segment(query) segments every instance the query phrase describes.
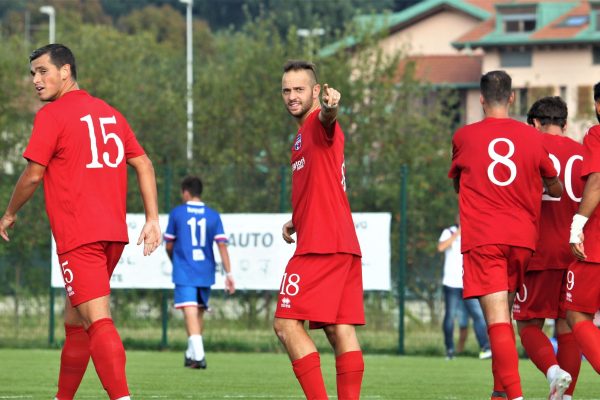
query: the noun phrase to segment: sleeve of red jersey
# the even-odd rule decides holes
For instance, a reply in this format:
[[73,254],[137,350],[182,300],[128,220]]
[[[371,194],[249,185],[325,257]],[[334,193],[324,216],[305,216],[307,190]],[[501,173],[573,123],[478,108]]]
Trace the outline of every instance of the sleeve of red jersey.
[[584,177],[596,172],[600,172],[600,124],[591,128],[586,135],[583,142],[584,148],[583,162],[581,170],[581,176]]
[[542,153],[541,158],[539,170],[542,177],[546,178],[550,178],[557,177],[558,173],[550,157],[548,152],[543,145],[540,139],[540,152]]
[[448,173],[448,178],[455,178],[460,175],[461,169],[458,163],[460,150],[459,139],[460,138],[458,132],[453,136],[452,143],[452,161],[450,169]]
[[55,119],[47,109],[42,108],[36,115],[32,132],[29,142],[23,154],[23,157],[42,165],[47,166],[56,151],[60,129],[59,125]]
[[126,119],[119,113],[118,114],[119,118],[124,127],[124,139],[125,153],[126,159],[134,158],[145,154],[144,150],[137,140],[137,139]]
[[315,135],[314,142],[320,145],[329,146],[333,144],[335,137],[341,135],[341,128],[338,121],[334,121],[334,126],[332,130],[332,134],[329,136],[327,129],[323,125],[318,116],[320,111],[318,108],[314,113],[309,120],[307,120],[309,127],[310,131]]

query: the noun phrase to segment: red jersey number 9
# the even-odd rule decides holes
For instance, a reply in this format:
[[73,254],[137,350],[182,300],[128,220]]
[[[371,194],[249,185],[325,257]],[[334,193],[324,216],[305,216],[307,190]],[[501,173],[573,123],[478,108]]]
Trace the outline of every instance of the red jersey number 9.
[[[110,162],[110,156],[108,152],[103,152],[102,158],[106,166],[114,168],[118,167],[124,157],[124,147],[121,140],[116,133],[111,133],[113,132],[106,133],[106,125],[116,125],[116,118],[112,116],[113,117],[99,118],[99,121],[104,144],[107,144],[110,140],[114,141],[117,148],[117,154],[114,162]],[[96,136],[93,121],[91,115],[89,114],[79,119],[87,124],[90,141],[90,148],[92,157],[92,161],[86,165],[86,168],[103,168],[104,166],[98,159],[98,151],[96,141]]]

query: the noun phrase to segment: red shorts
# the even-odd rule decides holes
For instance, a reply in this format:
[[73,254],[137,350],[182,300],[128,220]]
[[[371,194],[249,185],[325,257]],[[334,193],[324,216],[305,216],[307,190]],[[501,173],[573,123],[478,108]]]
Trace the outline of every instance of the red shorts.
[[58,257],[62,272],[67,296],[72,306],[77,306],[93,299],[105,296],[110,294],[110,278],[120,258],[126,243],[120,242],[114,242],[102,241],[86,244],[81,246],[68,252],[58,255]]
[[282,281],[275,314],[275,318],[280,318],[311,321],[309,325],[311,329],[321,328],[326,325],[339,324],[364,325],[365,321],[363,301],[362,270],[361,258],[351,254],[338,253],[334,254],[313,254],[293,256],[287,266]]
[[565,299],[567,270],[561,269],[552,269],[550,270],[536,270],[527,272],[525,275],[524,283],[516,295],[513,307],[513,316],[515,320],[523,321],[538,318],[549,318],[553,319],[566,317],[566,311],[563,304]]
[[569,266],[566,281],[567,290],[566,292],[565,309],[591,314],[596,313],[600,307],[600,263],[595,263],[575,261]]
[[464,298],[478,297],[489,294],[503,291],[516,292],[517,288],[522,284],[525,271],[532,254],[532,250],[522,247],[503,245],[483,245],[471,249],[463,254],[463,283],[464,287],[463,294]]

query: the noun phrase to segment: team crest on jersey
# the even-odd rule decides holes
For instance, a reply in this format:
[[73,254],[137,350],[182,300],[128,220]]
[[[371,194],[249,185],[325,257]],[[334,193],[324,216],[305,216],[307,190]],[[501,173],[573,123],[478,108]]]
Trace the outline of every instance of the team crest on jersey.
[[294,149],[295,151],[299,151],[301,149],[302,143],[302,138],[301,133],[298,133],[298,134],[295,141],[294,145]]

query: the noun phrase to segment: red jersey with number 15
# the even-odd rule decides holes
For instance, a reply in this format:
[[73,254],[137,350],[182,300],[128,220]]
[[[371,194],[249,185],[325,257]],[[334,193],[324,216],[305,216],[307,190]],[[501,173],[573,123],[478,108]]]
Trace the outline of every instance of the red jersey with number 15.
[[85,244],[100,241],[128,242],[126,219],[127,169],[126,163],[127,159],[143,155],[144,151],[137,141],[125,118],[116,110],[100,99],[93,97],[83,90],[75,90],[44,106],[36,115],[29,143],[23,155],[27,159],[46,167],[43,180],[46,209],[59,255]]
[[583,190],[584,182],[581,176],[581,172],[583,156],[583,145],[567,137],[548,134],[542,134],[543,143],[550,156],[555,168],[559,173],[559,178],[564,184],[563,195],[559,198],[553,198],[547,195],[542,196],[541,216],[539,226],[539,237],[536,250],[528,265],[527,270],[565,269],[575,260],[569,245],[570,227],[573,216],[577,211]]
[[542,144],[542,134],[526,124],[507,118],[486,118],[479,122],[465,126],[457,131],[453,138],[453,156],[451,168],[448,174],[450,178],[460,177],[459,201],[461,233],[461,249],[463,253],[477,246],[499,244],[535,249],[543,186],[541,177],[556,177],[557,173]]
[[321,109],[317,108],[306,119],[298,132],[292,148],[291,162],[292,172],[292,220],[297,233],[297,242],[296,255],[313,254],[347,253],[360,256],[361,253],[349,204],[345,191],[344,134],[336,120],[332,137],[329,137],[318,116]]

